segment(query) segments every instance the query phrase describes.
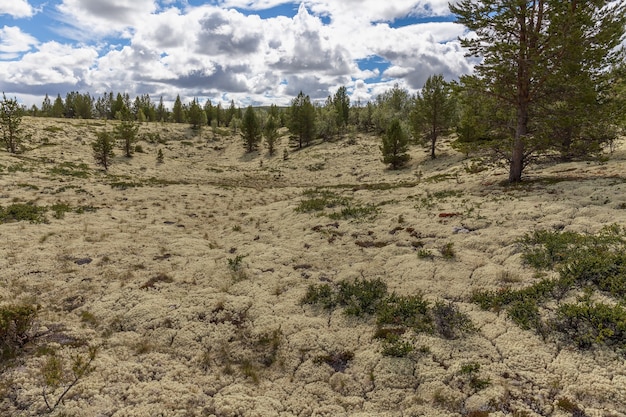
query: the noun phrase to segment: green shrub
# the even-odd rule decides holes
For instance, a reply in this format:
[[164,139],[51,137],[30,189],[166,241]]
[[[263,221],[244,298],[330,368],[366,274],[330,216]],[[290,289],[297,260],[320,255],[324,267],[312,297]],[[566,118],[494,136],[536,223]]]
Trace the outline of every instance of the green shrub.
[[485,379],[479,378],[480,365],[475,362],[471,362],[463,365],[462,364],[459,374],[467,378],[469,386],[476,392],[480,391],[488,387],[491,383],[490,379]]
[[72,162],[64,162],[48,170],[49,173],[53,175],[65,176],[79,178],[89,178],[90,174],[88,165],[84,163],[76,164]]
[[378,307],[387,294],[387,285],[379,278],[371,280],[357,278],[354,282],[344,281],[340,281],[338,289],[337,300],[339,304],[345,307],[344,312],[347,315],[361,316],[367,314],[373,314],[377,311]]
[[297,212],[309,213],[316,211],[322,211],[327,208],[332,208],[347,204],[348,200],[331,191],[320,189],[316,189],[312,190],[306,190],[303,194],[307,199],[302,200],[296,209]]
[[321,305],[325,309],[333,309],[337,304],[336,294],[331,287],[327,284],[322,284],[317,286],[312,284],[309,286],[305,295],[300,302],[303,304],[317,304]]
[[57,203],[49,207],[54,212],[53,217],[57,219],[61,219],[64,218],[65,213],[72,211],[71,207],[66,203]]
[[474,325],[468,315],[460,311],[460,309],[452,302],[437,301],[431,309],[432,321],[435,329],[437,333],[446,339],[455,339],[466,333],[475,331]]
[[573,232],[565,232],[542,230],[538,230],[530,234],[525,235],[520,241],[523,247],[523,253],[522,258],[525,263],[538,269],[549,269],[560,263],[564,262],[568,257],[570,251],[578,247],[581,242],[581,236]]
[[453,259],[456,255],[453,245],[453,243],[449,242],[445,244],[440,248],[440,251],[442,255],[445,259]]
[[417,332],[431,332],[433,329],[432,319],[429,313],[429,302],[423,299],[423,295],[420,293],[416,295],[408,296],[399,296],[394,293],[389,296],[381,303],[377,313],[377,322],[379,326],[389,325],[410,328]]
[[563,280],[575,281],[578,285],[591,285],[616,297],[623,298],[626,294],[626,253],[599,253],[593,251],[583,254],[562,269],[561,276]]
[[18,352],[31,338],[30,332],[37,313],[37,307],[30,305],[9,305],[0,307],[0,363],[6,359],[13,358]]
[[610,305],[603,303],[591,301],[589,294],[576,303],[563,304],[559,307],[556,314],[556,318],[553,323],[553,327],[562,334],[565,339],[576,344],[579,348],[587,349],[596,344],[603,344],[615,347],[622,351],[626,350],[626,309],[621,305]]
[[238,255],[234,258],[230,258],[227,260],[229,269],[233,272],[237,272],[241,270],[242,266],[242,262],[245,257],[244,255]]
[[397,340],[395,341],[384,341],[382,347],[382,354],[385,356],[401,358],[401,357],[405,357],[409,354],[414,350],[414,346],[410,342],[403,340]]
[[527,299],[512,302],[507,311],[508,316],[513,321],[521,328],[525,330],[538,329],[541,327],[541,319],[538,305],[535,300]]
[[528,264],[538,269],[549,269],[560,265],[564,265],[580,257],[593,253],[600,255],[619,252],[626,244],[622,228],[616,225],[611,225],[603,228],[597,235],[581,234],[570,232],[539,230],[526,235],[519,240],[523,250],[522,259]]
[[333,220],[337,220],[348,219],[352,218],[357,219],[371,217],[377,213],[378,209],[374,206],[369,204],[364,206],[348,204],[338,212],[329,213],[328,217]]
[[7,208],[0,207],[0,224],[5,223],[21,221],[28,221],[32,223],[41,223],[45,221],[44,213],[45,209],[29,203],[17,203],[6,207]]

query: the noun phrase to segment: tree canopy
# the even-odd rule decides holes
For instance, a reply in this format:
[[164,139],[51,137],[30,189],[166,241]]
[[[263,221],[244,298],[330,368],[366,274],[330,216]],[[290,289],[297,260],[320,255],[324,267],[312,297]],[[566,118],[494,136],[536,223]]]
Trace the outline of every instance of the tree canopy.
[[549,0],[520,1],[515,0],[463,0],[455,5],[451,4],[450,9],[457,17],[457,21],[472,31],[472,35],[460,40],[471,54],[482,58],[482,62],[475,68],[476,75],[483,83],[483,94],[494,97],[514,110],[513,130],[509,155],[509,182],[521,181],[523,170],[534,151],[551,146],[553,142],[545,142],[538,129],[541,119],[541,108],[545,103],[560,101],[563,93],[556,87],[573,81],[579,87],[587,84],[597,86],[606,70],[616,63],[621,53],[616,49],[623,37],[626,20],[626,6],[620,2],[605,1]]

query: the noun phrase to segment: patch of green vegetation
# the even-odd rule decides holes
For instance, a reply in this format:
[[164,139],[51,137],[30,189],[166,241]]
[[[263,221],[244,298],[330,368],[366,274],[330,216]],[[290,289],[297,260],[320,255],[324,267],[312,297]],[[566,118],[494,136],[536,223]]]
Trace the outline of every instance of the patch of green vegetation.
[[416,205],[416,209],[434,209],[436,202],[446,202],[450,198],[458,198],[463,196],[463,192],[458,190],[442,190],[433,193],[429,192],[426,193],[426,196],[421,197]]
[[4,223],[24,221],[28,221],[32,223],[41,223],[45,222],[45,215],[44,217],[45,208],[39,207],[29,203],[16,203],[6,207],[0,207],[0,224]]
[[17,163],[7,167],[7,171],[10,173],[21,172],[31,172],[34,170],[31,168],[26,167],[24,163]]
[[126,181],[114,181],[109,184],[112,188],[120,190],[125,190],[131,188],[136,188],[143,187],[144,184],[138,182]]
[[327,310],[342,308],[345,315],[363,318],[375,317],[376,323],[375,339],[380,339],[384,356],[404,357],[414,350],[414,346],[401,336],[410,330],[416,333],[436,334],[447,339],[454,339],[476,330],[467,315],[461,312],[454,303],[438,301],[433,307],[420,293],[408,296],[401,296],[394,293],[389,294],[385,283],[378,278],[373,280],[357,279],[353,281],[344,280],[335,285],[326,284],[310,285],[305,295],[301,300],[302,304],[318,305]]
[[456,180],[457,176],[454,174],[437,174],[430,177],[424,178],[423,181],[427,183],[437,183],[447,181],[452,179]]
[[458,374],[468,379],[468,385],[476,392],[480,391],[486,388],[491,385],[491,381],[488,379],[484,379],[479,377],[480,365],[475,362],[470,362],[462,365]]
[[81,187],[76,185],[65,185],[51,192],[54,194],[59,194],[69,190],[73,190],[78,194],[89,194],[91,195],[88,191]]
[[42,129],[43,130],[52,133],[64,132],[64,130],[62,127],[56,126],[47,126]]
[[64,162],[54,167],[49,169],[48,172],[53,175],[74,177],[77,178],[88,178],[90,175],[90,170],[88,165],[84,163],[76,164],[72,162]]
[[325,169],[325,162],[320,162],[306,166],[306,168],[307,170],[312,172],[321,171]]
[[459,338],[465,334],[474,332],[476,329],[468,315],[460,311],[459,307],[451,301],[446,302],[438,300],[431,309],[430,312],[435,331],[442,337],[450,340]]
[[382,354],[385,356],[401,358],[399,357],[405,357],[413,351],[415,350],[414,346],[409,341],[403,340],[399,338],[393,340],[385,339],[382,344]]
[[368,314],[374,314],[385,297],[387,293],[387,285],[381,280],[378,278],[372,280],[362,279],[357,279],[353,282],[347,281],[341,281],[338,286],[337,303],[344,307],[344,312],[346,315],[361,316]]
[[372,205],[368,204],[363,206],[349,204],[342,208],[339,212],[335,212],[328,214],[328,217],[333,220],[361,219],[372,218],[378,213],[378,208]]
[[325,355],[318,356],[314,360],[315,364],[320,364],[324,363],[330,366],[336,372],[343,372],[348,366],[350,361],[354,360],[354,353],[351,351],[340,351],[336,352],[332,352]]
[[591,298],[591,292],[589,291],[575,302],[564,304],[557,309],[556,317],[551,324],[566,340],[575,344],[582,349],[588,349],[597,344],[606,345],[626,354],[626,310],[622,304],[611,305],[603,302],[594,302]]
[[346,205],[349,201],[349,200],[331,191],[322,189],[316,189],[314,190],[307,190],[303,192],[303,196],[307,199],[302,200],[296,209],[297,212],[308,213],[318,211],[322,211],[327,208],[333,208],[339,206]]
[[6,360],[15,357],[23,346],[30,340],[30,331],[37,313],[37,307],[30,305],[8,305],[0,307],[0,364]]
[[378,208],[369,204],[365,205],[355,204],[352,198],[344,197],[332,191],[325,189],[315,189],[311,190],[307,190],[302,194],[305,197],[295,209],[297,212],[306,213],[318,212],[321,215],[325,215],[331,219],[336,220],[341,220],[354,219],[358,220],[365,219],[372,219],[378,212]]
[[[621,227],[614,225],[603,228],[597,235],[550,231],[536,231],[519,239],[523,249],[522,260],[538,269],[555,269],[558,273],[558,278],[542,280],[528,287],[516,290],[505,288],[495,291],[477,291],[472,296],[472,300],[484,309],[498,311],[505,309],[510,319],[523,329],[534,330],[543,336],[554,335],[585,350],[597,345],[607,345],[626,354],[626,310],[623,305],[626,300],[626,233]],[[568,296],[577,296],[577,302],[559,305],[555,314],[546,307],[553,300],[560,300]],[[593,300],[596,294],[601,294],[602,302]]]
[[18,187],[36,191],[39,190],[39,187],[35,185],[26,183],[18,183],[17,185]]
[[145,181],[145,184],[151,186],[157,186],[178,185],[185,185],[189,184],[189,182],[182,180],[171,180],[160,178],[151,177]]
[[429,333],[433,331],[433,321],[430,312],[430,303],[424,299],[421,293],[409,296],[399,296],[394,293],[386,298],[376,313],[378,326],[383,328],[386,326],[399,326],[402,328],[409,328],[418,333],[423,332]]
[[303,304],[312,304],[319,305],[325,309],[331,310],[337,306],[337,302],[334,290],[329,284],[324,284],[318,285],[310,284],[305,295],[300,302]]
[[65,203],[57,203],[51,206],[50,207],[50,208],[53,212],[53,217],[57,219],[61,219],[65,217],[65,213],[72,211],[72,209],[69,204]]
[[353,191],[365,190],[372,191],[382,191],[403,188],[412,188],[418,185],[420,181],[399,181],[401,182],[391,183],[384,182],[380,183],[370,183],[348,184],[343,184],[333,185],[328,188],[336,189],[349,189]]
[[154,144],[166,144],[167,142],[166,138],[161,138],[161,136],[159,132],[147,132],[140,135],[139,139]]

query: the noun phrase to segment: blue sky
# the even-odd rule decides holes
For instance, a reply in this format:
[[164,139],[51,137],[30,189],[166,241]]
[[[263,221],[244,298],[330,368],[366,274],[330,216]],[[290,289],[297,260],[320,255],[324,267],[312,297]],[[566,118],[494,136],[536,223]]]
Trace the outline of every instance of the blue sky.
[[465,31],[448,12],[448,0],[307,0],[300,2],[272,0],[12,0],[0,3],[0,89],[28,105],[41,103],[44,94],[65,96],[68,91],[89,92],[96,97],[108,91],[127,92],[132,96],[145,94],[171,101],[179,93],[183,99],[235,100],[241,107],[250,104],[286,104],[301,90],[316,100],[323,100],[345,85],[353,101],[367,102],[397,83],[411,91],[419,90],[429,75],[442,74],[449,80],[472,71],[457,39]]

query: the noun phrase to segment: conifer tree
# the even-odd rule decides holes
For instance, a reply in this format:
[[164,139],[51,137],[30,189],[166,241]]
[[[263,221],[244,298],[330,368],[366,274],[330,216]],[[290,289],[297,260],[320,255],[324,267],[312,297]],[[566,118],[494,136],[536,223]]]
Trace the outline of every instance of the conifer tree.
[[454,103],[449,85],[444,80],[443,75],[439,75],[429,76],[420,93],[416,96],[415,105],[411,115],[412,128],[414,133],[417,137],[422,136],[430,147],[430,155],[433,160],[436,156],[436,144],[439,136],[446,133],[452,124],[455,110]]
[[269,155],[272,156],[275,154],[275,150],[276,142],[278,138],[279,134],[278,129],[278,124],[274,116],[270,115],[264,126],[263,131],[263,135],[265,138]]
[[134,121],[134,117],[130,110],[124,105],[120,111],[116,115],[116,119],[119,119],[119,124],[114,128],[115,136],[121,142],[125,157],[131,158],[135,148],[133,146],[136,141],[139,128],[139,125]]
[[561,101],[564,93],[555,86],[567,84],[573,76],[578,89],[586,84],[598,88],[605,73],[623,58],[623,51],[618,49],[624,33],[626,20],[626,4],[609,0],[580,1],[574,0],[538,0],[534,1],[502,0],[463,0],[449,6],[452,13],[457,16],[457,22],[466,26],[473,34],[461,40],[471,54],[482,58],[482,62],[475,68],[477,76],[483,81],[485,88],[484,93],[495,97],[506,106],[512,107],[515,113],[512,123],[514,130],[508,155],[510,183],[521,181],[523,170],[536,151],[549,148],[555,144],[545,135],[541,135],[542,108],[545,104]]
[[183,123],[185,120],[185,118],[183,106],[179,95],[177,95],[173,108],[172,113],[173,121],[176,123]]
[[3,92],[3,99],[0,103],[0,129],[2,132],[2,138],[7,151],[14,154],[18,152],[21,141],[21,131],[20,127],[22,120],[23,110],[15,98],[8,100]]
[[408,137],[399,119],[395,118],[390,122],[389,126],[382,139],[382,145],[379,147],[383,155],[383,162],[386,164],[390,164],[392,169],[398,169],[404,166],[410,158],[408,151]]
[[315,130],[315,122],[316,116],[315,109],[312,104],[309,96],[300,91],[297,97],[292,100],[289,117],[289,130],[296,138],[298,142],[298,148],[309,145],[313,138]]
[[104,131],[98,133],[95,141],[92,145],[93,150],[95,159],[97,164],[102,166],[106,171],[110,165],[112,159],[114,155],[113,148],[114,150],[114,140],[108,132]]
[[257,147],[261,139],[262,132],[261,131],[261,127],[255,112],[252,106],[248,106],[243,116],[243,119],[241,123],[241,130],[244,142],[245,147],[247,152],[253,152]]

